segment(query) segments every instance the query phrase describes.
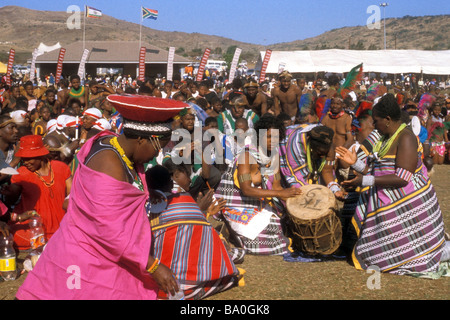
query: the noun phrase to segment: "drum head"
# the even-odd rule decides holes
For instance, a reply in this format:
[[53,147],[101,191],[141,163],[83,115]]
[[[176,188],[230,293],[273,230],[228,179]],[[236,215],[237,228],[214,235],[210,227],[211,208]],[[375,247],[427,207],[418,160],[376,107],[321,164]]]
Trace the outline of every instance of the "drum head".
[[411,126],[412,130],[417,137],[419,135],[421,130],[421,126],[419,118],[417,116],[413,116],[411,120]]
[[304,220],[309,220],[318,219],[327,215],[333,210],[336,209],[337,202],[333,193],[329,188],[321,185],[306,185],[302,187],[301,186],[302,194],[292,198],[289,198],[286,203],[289,214],[297,218]]

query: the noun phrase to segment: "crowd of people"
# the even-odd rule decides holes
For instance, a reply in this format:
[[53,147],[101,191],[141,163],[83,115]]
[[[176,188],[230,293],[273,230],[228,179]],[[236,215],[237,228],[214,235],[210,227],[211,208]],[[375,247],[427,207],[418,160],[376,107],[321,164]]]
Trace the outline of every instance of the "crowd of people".
[[244,270],[238,267],[248,255],[285,255],[294,253],[287,200],[301,195],[303,186],[316,183],[327,187],[342,206],[339,216],[342,222],[342,245],[332,256],[347,257],[356,268],[363,270],[375,265],[383,272],[417,275],[438,274],[449,259],[449,243],[437,197],[429,178],[434,166],[449,163],[450,97],[432,85],[412,89],[408,86],[386,86],[378,82],[363,88],[364,81],[343,90],[343,79],[331,74],[325,81],[316,80],[311,88],[304,79],[296,79],[285,70],[272,82],[259,83],[254,77],[238,77],[229,83],[206,78],[200,82],[175,74],[172,80],[157,81],[153,78],[115,82],[99,78],[84,81],[77,75],[38,87],[29,81],[7,87],[2,81],[0,125],[1,234],[13,233],[16,248],[29,251],[33,243],[28,221],[36,214],[42,218],[45,232],[45,247],[17,294],[17,299],[168,299],[181,292],[185,299],[201,299],[244,283]]

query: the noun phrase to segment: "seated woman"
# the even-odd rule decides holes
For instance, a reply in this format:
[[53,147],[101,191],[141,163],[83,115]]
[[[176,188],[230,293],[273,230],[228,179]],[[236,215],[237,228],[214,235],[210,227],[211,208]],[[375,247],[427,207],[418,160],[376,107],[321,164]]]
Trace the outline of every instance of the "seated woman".
[[261,144],[257,146],[256,141],[243,149],[236,156],[233,163],[222,176],[222,180],[216,191],[216,196],[226,200],[226,207],[222,214],[229,225],[231,233],[230,241],[237,246],[245,249],[249,254],[268,255],[280,255],[289,252],[291,241],[283,234],[282,219],[285,209],[280,200],[289,198],[301,194],[300,189],[294,187],[285,189],[281,186],[281,178],[279,170],[279,162],[277,149],[279,137],[284,138],[284,127],[282,121],[270,114],[265,114],[255,125],[256,135],[259,135]]
[[339,158],[351,165],[358,172],[363,174],[342,183],[343,186],[362,187],[369,187],[367,191],[361,192],[356,211],[352,221],[358,235],[358,239],[353,250],[352,259],[356,268],[363,270],[375,265],[383,272],[403,274],[433,272],[437,271],[445,243],[443,218],[435,191],[427,175],[426,170],[421,161],[417,138],[414,134],[401,120],[401,111],[393,95],[389,94],[382,97],[373,109],[374,126],[382,136],[369,155],[368,167],[363,161],[357,159],[356,151],[351,152],[341,146],[335,150],[340,154]]
[[15,155],[21,158],[22,165],[18,170],[19,174],[11,177],[11,184],[7,188],[9,197],[14,200],[20,200],[13,210],[10,228],[14,236],[14,241],[19,250],[26,250],[30,248],[30,233],[28,222],[20,218],[16,219],[13,217],[20,217],[24,213],[34,210],[41,216],[44,225],[45,239],[48,241],[53,235],[59,227],[61,221],[65,215],[68,199],[66,198],[70,193],[72,182],[72,176],[69,168],[65,163],[55,160],[49,160],[47,157],[49,152],[44,146],[41,135],[30,135],[21,138],[19,151]]
[[[147,203],[147,210],[154,238],[153,246],[154,256],[171,269],[179,282],[179,286],[184,292],[185,299],[198,300],[230,288],[238,284],[240,273],[231,260],[218,234],[209,223],[197,204],[189,193],[171,193],[173,183],[169,171],[164,167],[158,165],[146,170],[146,181],[150,191],[152,201]],[[165,194],[160,203],[155,202],[157,192]],[[158,299],[167,299],[168,295],[160,289]],[[163,208],[154,208],[163,203]]]

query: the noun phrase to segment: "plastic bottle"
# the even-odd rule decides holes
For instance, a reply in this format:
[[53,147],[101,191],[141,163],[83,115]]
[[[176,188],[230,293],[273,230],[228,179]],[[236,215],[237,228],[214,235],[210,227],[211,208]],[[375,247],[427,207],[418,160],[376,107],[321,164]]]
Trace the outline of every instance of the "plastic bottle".
[[17,275],[16,254],[15,250],[13,246],[13,237],[11,233],[8,237],[4,237],[1,233],[0,236],[0,273],[2,278],[6,281],[11,281],[16,279]]
[[33,215],[29,220],[30,233],[30,237],[31,255],[39,255],[42,251],[46,243],[44,230],[42,220],[40,216],[38,215]]
[[177,281],[179,289],[179,291],[174,294],[176,295],[171,295],[169,292],[169,300],[184,300],[185,297],[184,292],[180,285],[178,281]]

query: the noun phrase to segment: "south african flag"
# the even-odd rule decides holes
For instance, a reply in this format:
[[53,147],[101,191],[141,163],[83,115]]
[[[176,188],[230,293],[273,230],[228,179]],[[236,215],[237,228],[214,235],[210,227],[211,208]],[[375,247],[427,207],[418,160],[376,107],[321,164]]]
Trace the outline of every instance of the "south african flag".
[[159,11],[150,9],[142,7],[141,6],[142,10],[142,19],[146,19],[148,18],[156,20],[158,15],[158,12]]

